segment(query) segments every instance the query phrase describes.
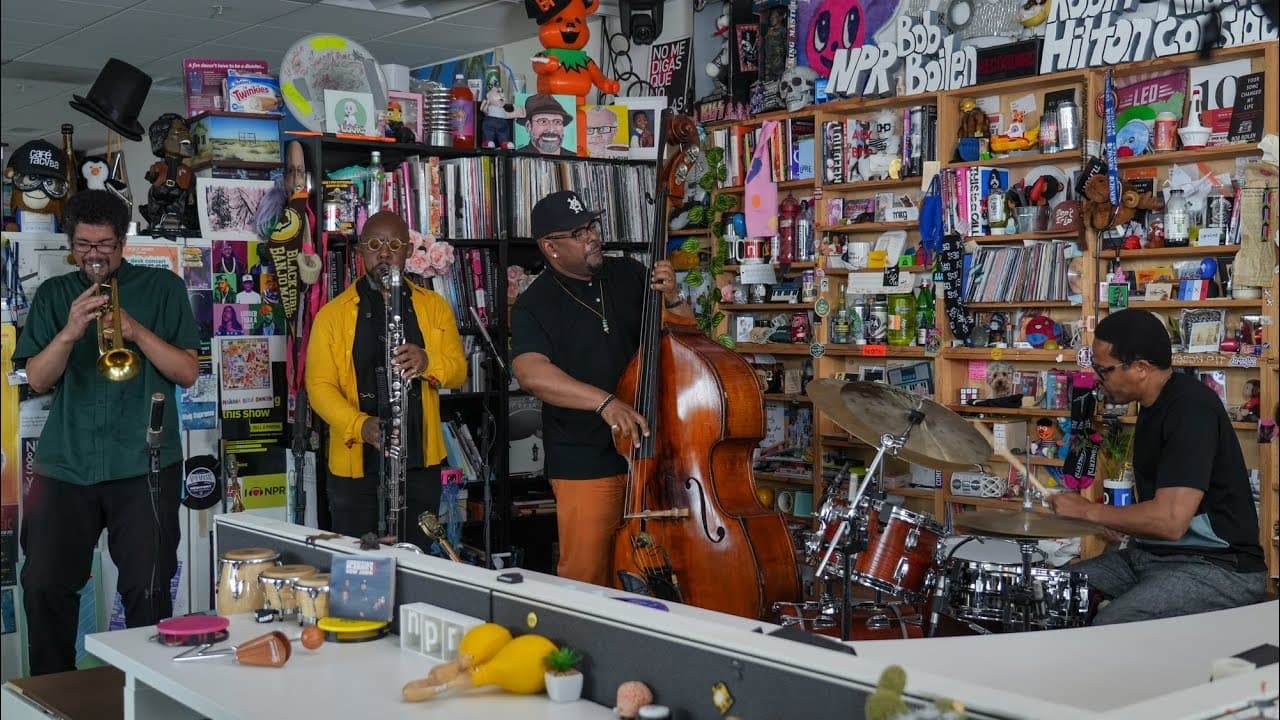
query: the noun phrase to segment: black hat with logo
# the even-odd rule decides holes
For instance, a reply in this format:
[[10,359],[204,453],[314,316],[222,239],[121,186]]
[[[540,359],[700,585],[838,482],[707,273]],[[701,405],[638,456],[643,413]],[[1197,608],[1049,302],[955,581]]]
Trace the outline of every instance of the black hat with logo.
[[55,179],[65,179],[66,158],[62,150],[47,141],[38,139],[23,144],[11,156],[8,164],[18,176],[27,175]]
[[578,194],[573,191],[561,191],[550,194],[536,203],[531,213],[531,221],[533,237],[538,239],[555,232],[565,231],[581,227],[594,220],[603,213],[588,209]]

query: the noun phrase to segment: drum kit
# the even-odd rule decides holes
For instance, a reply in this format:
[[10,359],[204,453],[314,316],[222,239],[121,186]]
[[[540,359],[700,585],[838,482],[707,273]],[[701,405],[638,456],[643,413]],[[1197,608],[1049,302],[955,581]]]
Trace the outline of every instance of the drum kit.
[[[884,384],[820,379],[809,382],[807,393],[816,407],[854,437],[878,449],[863,478],[841,472],[827,488],[818,514],[819,528],[806,536],[805,557],[827,588],[819,601],[776,604],[780,623],[845,640],[884,639],[1077,627],[1087,624],[1090,597],[1085,574],[1051,568],[1037,558],[1039,539],[1083,536],[1101,532],[1100,526],[1035,510],[1029,473],[1020,510],[983,510],[959,515],[955,522],[940,523],[927,513],[910,511],[886,501],[881,482],[886,455],[937,470],[972,470],[986,464],[993,454],[989,436],[957,414],[923,397]],[[951,542],[953,528],[977,539],[994,538],[1017,545],[1018,562],[996,563],[955,558],[955,550],[969,541]],[[853,602],[851,590],[854,583],[875,591],[874,602]],[[829,592],[835,582],[843,582],[843,595],[837,600]],[[884,595],[898,598],[886,603]]]

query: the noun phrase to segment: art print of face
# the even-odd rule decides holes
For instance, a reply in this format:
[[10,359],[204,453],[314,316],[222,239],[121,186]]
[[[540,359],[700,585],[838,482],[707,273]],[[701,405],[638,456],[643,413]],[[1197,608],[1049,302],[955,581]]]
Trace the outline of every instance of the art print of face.
[[822,77],[829,76],[836,50],[858,48],[867,43],[874,43],[874,37],[896,12],[899,0],[823,0],[812,5],[813,9],[808,12],[802,12],[798,20],[806,64]]

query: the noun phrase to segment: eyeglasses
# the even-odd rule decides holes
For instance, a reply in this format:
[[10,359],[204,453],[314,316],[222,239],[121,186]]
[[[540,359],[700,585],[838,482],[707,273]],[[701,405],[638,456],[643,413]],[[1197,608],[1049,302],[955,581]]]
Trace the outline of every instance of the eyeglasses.
[[1122,362],[1103,367],[1095,363],[1091,363],[1091,369],[1100,379],[1104,379],[1110,374],[1119,368],[1128,366],[1132,364],[1132,362]]
[[577,242],[585,242],[592,236],[600,236],[602,228],[601,223],[597,220],[575,229],[564,235],[549,236],[553,240],[571,239]]
[[27,192],[43,189],[46,194],[53,198],[63,198],[67,193],[68,187],[65,179],[44,177],[35,175],[24,174],[14,177],[14,185],[20,190]]
[[587,128],[587,133],[589,136],[594,135],[598,135],[613,136],[617,131],[617,126],[602,126],[590,127]]
[[387,239],[376,237],[361,240],[360,245],[369,251],[374,252],[378,252],[382,249],[384,245],[392,252],[397,252],[409,243],[398,238],[391,238]]
[[533,118],[530,122],[534,125],[553,126],[563,127],[565,124],[565,119],[557,115],[546,115]]
[[121,246],[120,242],[116,241],[108,241],[92,243],[87,241],[79,240],[72,241],[72,248],[76,253],[87,254],[92,251],[96,251],[101,254],[108,255],[115,253]]

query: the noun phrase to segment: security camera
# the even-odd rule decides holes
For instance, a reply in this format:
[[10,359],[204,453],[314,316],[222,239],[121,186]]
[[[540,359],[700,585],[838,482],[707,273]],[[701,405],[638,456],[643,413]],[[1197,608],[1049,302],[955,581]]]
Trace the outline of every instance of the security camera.
[[662,32],[662,16],[665,0],[620,0],[619,4],[622,33],[638,45],[651,45]]

